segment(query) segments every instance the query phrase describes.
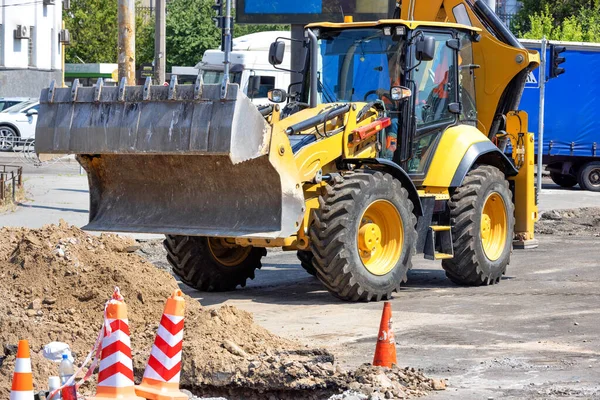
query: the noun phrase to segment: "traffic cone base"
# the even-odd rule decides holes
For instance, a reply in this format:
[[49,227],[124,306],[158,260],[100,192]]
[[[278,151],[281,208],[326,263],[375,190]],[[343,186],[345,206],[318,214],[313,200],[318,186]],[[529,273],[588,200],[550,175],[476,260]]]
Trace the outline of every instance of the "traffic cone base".
[[29,345],[27,340],[20,340],[18,344],[18,348],[15,363],[15,367],[9,400],[34,400],[33,383],[33,379],[31,365]]
[[396,346],[392,324],[392,312],[390,302],[385,302],[382,315],[373,363],[374,366],[381,366],[391,368],[393,364],[397,364],[396,351]]
[[135,387],[137,394],[151,400],[184,400],[189,398],[179,390],[184,317],[184,304],[183,293],[177,289],[167,300],[154,342],[141,384]]
[[179,383],[166,383],[161,380],[157,380],[146,377],[141,385],[136,386],[136,393],[149,399],[172,400],[187,400],[188,396],[179,390]]

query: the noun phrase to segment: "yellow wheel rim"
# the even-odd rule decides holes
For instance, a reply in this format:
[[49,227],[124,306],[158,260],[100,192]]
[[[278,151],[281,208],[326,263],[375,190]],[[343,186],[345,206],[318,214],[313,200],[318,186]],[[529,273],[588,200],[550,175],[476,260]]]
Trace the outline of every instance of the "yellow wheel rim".
[[357,234],[358,251],[361,259],[366,269],[371,273],[379,276],[384,275],[391,271],[397,263],[402,253],[404,236],[403,222],[397,209],[391,202],[384,200],[377,200],[368,206],[362,216]]
[[483,249],[487,258],[492,261],[498,260],[502,254],[506,246],[507,224],[506,206],[503,199],[498,193],[494,192],[488,196],[484,204],[481,219],[481,236]]
[[224,266],[233,267],[242,263],[249,255],[252,249],[251,247],[244,247],[230,244],[221,238],[208,238],[208,247],[214,259]]

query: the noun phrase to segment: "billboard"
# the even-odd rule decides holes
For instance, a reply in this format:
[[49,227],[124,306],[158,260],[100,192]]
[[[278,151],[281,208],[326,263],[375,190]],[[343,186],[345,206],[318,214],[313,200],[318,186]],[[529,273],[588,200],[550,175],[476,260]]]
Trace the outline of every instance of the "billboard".
[[396,0],[236,0],[236,23],[266,24],[307,24],[313,22],[343,22],[344,15],[351,15],[355,21],[369,21],[390,18],[395,10]]

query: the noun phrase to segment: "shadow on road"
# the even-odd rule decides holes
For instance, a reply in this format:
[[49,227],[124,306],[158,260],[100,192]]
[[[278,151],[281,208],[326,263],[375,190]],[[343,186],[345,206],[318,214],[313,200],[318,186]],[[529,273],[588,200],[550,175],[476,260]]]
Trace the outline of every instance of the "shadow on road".
[[[205,306],[220,305],[228,300],[245,301],[268,304],[307,305],[343,304],[347,302],[338,299],[329,293],[320,281],[316,278],[307,274],[299,264],[264,264],[262,269],[256,272],[256,279],[247,282],[247,287],[239,288],[234,291],[216,293],[200,292],[181,283],[180,287],[185,293],[198,300]],[[408,272],[408,281],[401,286],[401,290],[393,296],[398,297],[411,292],[443,289],[458,290],[462,288],[446,278],[445,273],[442,269],[414,269]]]
[[44,209],[65,212],[87,213],[90,211],[86,209],[80,209],[68,208],[60,207],[46,206],[30,204],[23,203],[19,203],[18,206],[26,208]]
[[552,183],[542,183],[542,189],[546,189],[566,191],[585,191],[582,189],[577,185],[573,187],[562,187],[556,184]]
[[52,190],[65,191],[70,192],[85,193],[89,193],[89,190],[74,189],[64,188],[56,188]]

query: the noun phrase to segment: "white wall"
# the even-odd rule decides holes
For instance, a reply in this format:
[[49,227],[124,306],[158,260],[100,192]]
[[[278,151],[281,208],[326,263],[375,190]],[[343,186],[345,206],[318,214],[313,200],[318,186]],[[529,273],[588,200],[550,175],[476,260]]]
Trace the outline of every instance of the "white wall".
[[[41,0],[0,0],[0,22],[2,26],[0,33],[0,75],[2,68],[11,69],[22,69],[55,70],[61,68],[61,51],[58,38],[62,23],[62,0],[55,0],[55,5],[44,5]],[[34,28],[30,39],[15,39],[13,34],[18,24]],[[33,56],[30,63],[29,56],[29,50],[30,40],[33,45]]]

